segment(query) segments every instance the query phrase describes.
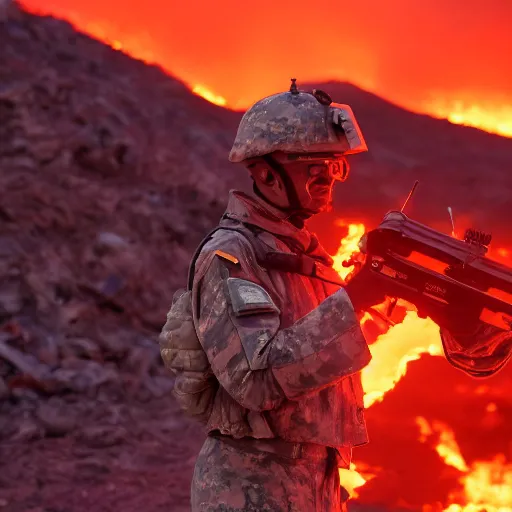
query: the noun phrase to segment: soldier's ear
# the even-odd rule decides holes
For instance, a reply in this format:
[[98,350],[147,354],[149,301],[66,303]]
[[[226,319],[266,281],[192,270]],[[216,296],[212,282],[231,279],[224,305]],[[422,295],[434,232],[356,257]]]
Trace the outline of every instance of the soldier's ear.
[[268,166],[264,161],[253,161],[247,165],[247,167],[254,179],[258,182],[266,186],[272,187],[276,182],[276,178],[275,174]]
[[273,171],[268,168],[266,168],[261,170],[261,179],[264,184],[268,186],[270,186],[274,185],[276,181],[276,177]]

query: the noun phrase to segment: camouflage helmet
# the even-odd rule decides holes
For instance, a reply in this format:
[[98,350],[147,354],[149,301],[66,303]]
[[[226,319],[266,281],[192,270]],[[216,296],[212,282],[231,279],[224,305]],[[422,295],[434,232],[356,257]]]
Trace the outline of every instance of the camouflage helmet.
[[311,93],[298,90],[293,78],[289,92],[275,94],[259,101],[247,110],[241,120],[229,158],[230,162],[240,162],[246,159],[265,155],[277,151],[289,153],[318,153],[351,154],[367,151],[367,147],[352,110],[348,105],[333,103],[328,94],[315,89]]

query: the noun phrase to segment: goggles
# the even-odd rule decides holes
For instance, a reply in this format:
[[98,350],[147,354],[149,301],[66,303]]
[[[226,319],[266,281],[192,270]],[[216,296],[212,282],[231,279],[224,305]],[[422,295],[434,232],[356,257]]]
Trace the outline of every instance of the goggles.
[[294,155],[290,160],[299,163],[299,162],[308,167],[308,171],[311,177],[315,177],[323,175],[337,181],[344,182],[348,177],[350,169],[349,163],[345,157],[341,156],[334,158],[322,158],[317,156],[305,155]]
[[310,164],[309,169],[309,173],[311,177],[315,177],[321,175],[326,175],[333,179],[337,181],[344,182],[348,177],[350,169],[349,165],[346,159],[343,156],[341,159],[335,160],[326,160],[320,163]]

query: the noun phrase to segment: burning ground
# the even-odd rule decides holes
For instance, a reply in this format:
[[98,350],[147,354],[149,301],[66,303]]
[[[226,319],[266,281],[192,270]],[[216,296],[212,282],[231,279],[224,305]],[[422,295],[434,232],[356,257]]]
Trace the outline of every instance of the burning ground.
[[[196,243],[221,215],[228,188],[249,186],[243,171],[225,162],[240,114],[211,105],[155,66],[149,66],[80,33],[64,22],[32,16],[13,8],[1,22],[0,75],[0,361],[1,439],[0,506],[9,512],[147,510],[187,510],[188,488],[195,455],[201,443],[201,431],[179,414],[169,394],[172,382],[161,367],[156,338],[175,288],[184,285],[187,263]],[[371,321],[363,320],[375,358],[364,374],[371,444],[355,451],[356,472],[348,475],[358,496],[352,510],[480,510],[509,511],[512,402],[510,368],[485,381],[472,380],[451,368],[441,355],[435,326],[398,307],[395,326],[383,335]],[[469,224],[494,232],[493,254],[508,262],[512,141],[475,130],[403,111],[385,101],[348,84],[323,84],[337,100],[353,104],[372,152],[354,160],[352,178],[338,193],[335,213],[314,226],[332,253],[344,259],[361,230],[378,222],[386,210],[400,205],[415,178],[423,181],[409,213],[448,232],[447,205],[454,207],[458,230]]]

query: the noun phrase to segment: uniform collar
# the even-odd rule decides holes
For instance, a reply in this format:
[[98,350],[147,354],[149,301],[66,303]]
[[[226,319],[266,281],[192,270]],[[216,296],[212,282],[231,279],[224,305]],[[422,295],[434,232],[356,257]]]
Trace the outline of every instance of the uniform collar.
[[295,226],[286,219],[286,213],[281,211],[274,207],[265,203],[256,197],[252,197],[245,193],[234,190],[230,190],[227,208],[223,218],[240,222],[244,224],[251,225],[273,234],[282,240],[293,249],[305,253],[322,260],[328,265],[332,265],[332,259],[319,243],[317,237],[305,228],[299,228]]

